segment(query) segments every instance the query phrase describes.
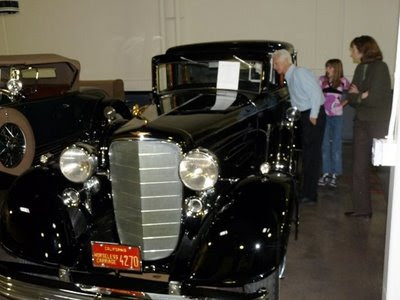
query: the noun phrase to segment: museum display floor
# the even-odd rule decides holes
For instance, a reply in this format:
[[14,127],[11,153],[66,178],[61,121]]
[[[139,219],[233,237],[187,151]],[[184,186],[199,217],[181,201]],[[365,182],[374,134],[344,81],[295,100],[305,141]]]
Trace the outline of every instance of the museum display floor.
[[351,208],[351,144],[343,144],[343,153],[344,174],[339,179],[337,188],[319,187],[319,202],[314,205],[300,205],[300,224],[298,240],[294,240],[294,230],[292,230],[288,251],[285,278],[281,280],[281,300],[320,300],[370,300],[381,299],[383,276],[387,202],[383,190],[380,178],[377,174],[376,168],[371,167],[370,175],[372,183],[370,187],[372,197],[373,215],[371,219],[350,218],[344,215],[345,211]]

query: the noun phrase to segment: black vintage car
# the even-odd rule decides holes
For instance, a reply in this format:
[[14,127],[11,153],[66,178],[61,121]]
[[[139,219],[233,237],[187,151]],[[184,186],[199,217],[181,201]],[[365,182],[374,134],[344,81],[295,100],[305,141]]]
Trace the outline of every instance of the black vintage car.
[[77,141],[64,149],[59,159],[44,159],[42,166],[33,168],[17,179],[9,191],[0,211],[0,229],[2,250],[0,268],[0,294],[15,299],[118,299],[279,299],[279,276],[284,266],[290,227],[296,217],[296,192],[299,152],[296,142],[296,109],[291,108],[286,87],[281,77],[273,71],[271,55],[275,50],[285,48],[295,55],[293,46],[287,43],[270,41],[242,41],[238,42],[216,42],[175,47],[152,59],[153,87],[153,106],[129,121],[117,116],[111,120],[99,139]]
[[0,173],[18,176],[39,160],[40,155],[47,153],[57,154],[67,145],[85,135],[90,136],[98,131],[98,127],[108,119],[102,114],[107,106],[112,106],[126,118],[130,117],[129,109],[120,101],[112,100],[98,89],[91,89],[79,90],[79,79],[80,65],[78,61],[53,54],[34,54],[30,55],[12,55],[0,56]]

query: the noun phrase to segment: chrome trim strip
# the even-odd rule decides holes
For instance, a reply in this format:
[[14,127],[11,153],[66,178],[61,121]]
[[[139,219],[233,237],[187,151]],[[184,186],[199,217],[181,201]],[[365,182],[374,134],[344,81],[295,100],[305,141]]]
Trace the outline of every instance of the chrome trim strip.
[[139,182],[140,185],[144,185],[155,184],[172,183],[180,183],[180,181],[161,181],[157,182],[153,181],[155,182]]
[[160,249],[156,250],[147,250],[142,252],[151,253],[156,253],[166,251],[172,251],[175,249]]
[[151,212],[166,211],[181,211],[181,209],[177,208],[179,209],[162,209],[146,210],[141,210],[141,212]]
[[158,168],[154,167],[140,167],[139,169],[140,171],[145,170],[159,170],[164,169],[162,170],[169,169],[175,169],[175,167],[156,167]]
[[151,153],[141,153],[137,155],[142,156],[154,156],[163,155],[167,155],[171,153],[165,152],[153,152]]
[[[152,223],[142,224],[142,226],[157,226],[164,225],[168,225],[181,224],[178,222],[165,222],[163,223]],[[177,236],[179,235],[175,235],[173,236]]]
[[146,237],[143,239],[157,239],[166,238],[177,237],[177,235],[173,235],[171,236],[164,236],[150,237]]
[[163,195],[147,196],[141,196],[140,198],[144,199],[149,198],[166,198],[179,197],[182,195],[179,195],[175,194],[177,195],[171,194],[173,195]]

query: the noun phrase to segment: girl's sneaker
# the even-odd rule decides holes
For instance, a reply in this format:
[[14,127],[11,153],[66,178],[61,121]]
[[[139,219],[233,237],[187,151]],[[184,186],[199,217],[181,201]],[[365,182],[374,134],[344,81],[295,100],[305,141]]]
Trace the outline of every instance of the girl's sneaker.
[[329,183],[328,183],[330,187],[332,187],[336,188],[337,186],[337,176],[334,174],[332,174],[332,176],[329,181]]
[[329,173],[324,173],[320,178],[318,181],[318,185],[321,186],[325,186],[330,182],[330,178]]

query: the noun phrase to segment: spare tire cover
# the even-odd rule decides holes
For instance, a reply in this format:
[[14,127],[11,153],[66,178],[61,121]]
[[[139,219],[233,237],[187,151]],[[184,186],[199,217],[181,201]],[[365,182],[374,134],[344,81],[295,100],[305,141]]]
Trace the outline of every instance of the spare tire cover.
[[35,152],[35,140],[32,128],[26,117],[16,109],[3,107],[4,108],[0,108],[0,172],[7,173],[13,175],[18,176],[28,169],[32,164]]

